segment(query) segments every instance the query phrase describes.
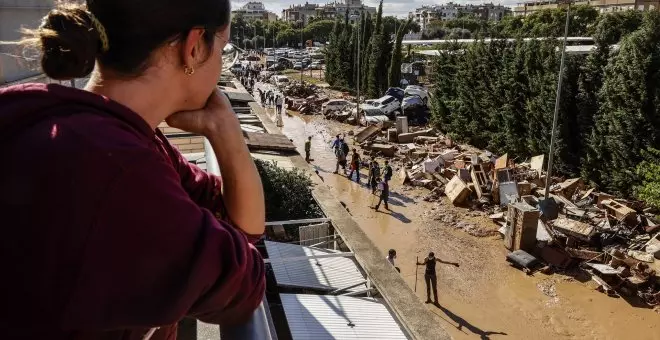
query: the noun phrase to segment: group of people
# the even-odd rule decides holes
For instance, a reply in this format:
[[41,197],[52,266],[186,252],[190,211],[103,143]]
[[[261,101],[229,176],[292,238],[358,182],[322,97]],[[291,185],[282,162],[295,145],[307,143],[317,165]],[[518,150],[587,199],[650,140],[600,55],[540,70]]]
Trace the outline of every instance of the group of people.
[[[389,210],[388,204],[389,190],[389,181],[392,179],[393,171],[387,159],[384,163],[384,167],[382,172],[379,164],[373,156],[368,165],[368,180],[367,184],[374,195],[379,191],[379,202],[373,208],[377,211],[383,202],[386,210]],[[336,167],[334,174],[338,174],[340,166],[346,174],[347,161],[350,150],[349,146],[341,136],[337,135],[332,145],[337,160]],[[350,158],[350,162],[349,167],[350,171],[347,176],[352,181],[354,173],[357,184],[360,183],[361,176],[360,171],[362,160],[356,148],[353,148]]]
[[284,97],[281,93],[277,93],[272,90],[264,91],[261,89],[257,90],[259,100],[260,100],[261,104],[267,107],[274,107],[276,111],[275,114],[281,114],[284,101]]

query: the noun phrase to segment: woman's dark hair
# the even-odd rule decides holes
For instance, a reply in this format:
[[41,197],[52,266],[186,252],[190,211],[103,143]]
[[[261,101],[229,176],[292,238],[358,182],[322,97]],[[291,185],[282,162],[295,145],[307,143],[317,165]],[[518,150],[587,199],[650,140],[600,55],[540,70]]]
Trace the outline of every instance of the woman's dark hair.
[[[211,52],[215,34],[230,23],[230,0],[177,0],[172,1],[154,0],[87,0],[87,6],[75,4],[60,4],[44,18],[39,29],[25,31],[27,36],[21,43],[38,45],[42,50],[41,65],[45,74],[53,79],[62,80],[84,77],[91,73],[96,61],[123,76],[132,77],[140,75],[148,68],[152,52],[164,44],[186,36],[192,28],[205,28],[204,38]],[[101,38],[90,13],[101,23],[108,37],[108,51],[103,51]]]

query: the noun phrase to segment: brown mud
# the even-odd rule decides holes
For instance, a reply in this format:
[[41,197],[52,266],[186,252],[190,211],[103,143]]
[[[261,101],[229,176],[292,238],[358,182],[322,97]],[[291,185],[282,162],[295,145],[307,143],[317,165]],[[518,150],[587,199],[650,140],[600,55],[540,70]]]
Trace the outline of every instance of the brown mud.
[[[426,299],[422,267],[414,266],[417,256],[421,259],[431,250],[442,260],[461,263],[459,268],[438,264],[437,269],[440,307],[429,304],[428,308],[441,317],[448,332],[457,339],[660,339],[660,315],[651,309],[633,306],[624,299],[610,297],[596,291],[594,282],[578,274],[572,275],[535,273],[531,277],[505,263],[506,250],[494,224],[487,217],[485,213],[451,206],[444,197],[440,202],[432,203],[423,201],[426,190],[402,186],[396,175],[391,182],[390,211],[375,211],[370,207],[376,199],[365,185],[366,169],[362,171],[362,185],[348,180],[346,176],[333,174],[335,167],[335,158],[330,146],[335,135],[358,129],[353,126],[326,120],[321,116],[304,116],[288,113],[284,117],[283,131],[294,143],[302,155],[307,136],[312,136],[311,166],[340,201],[344,203],[352,216],[385,255],[390,247],[397,250],[396,264],[405,280],[417,293],[422,300]],[[346,136],[349,145],[353,148],[352,137]]]

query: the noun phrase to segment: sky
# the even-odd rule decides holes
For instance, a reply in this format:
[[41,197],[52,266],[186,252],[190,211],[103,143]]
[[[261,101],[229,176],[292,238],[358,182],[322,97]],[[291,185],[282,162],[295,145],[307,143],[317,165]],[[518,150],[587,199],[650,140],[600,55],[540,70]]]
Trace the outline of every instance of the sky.
[[[408,13],[416,8],[426,5],[441,4],[449,1],[427,0],[385,0],[383,4],[383,9],[384,15],[393,15],[399,17],[407,17]],[[330,2],[334,2],[334,0],[279,0],[263,1],[266,8],[280,16],[284,8],[288,8],[290,5],[301,4],[306,1],[310,3],[324,4]],[[466,4],[470,4],[493,3],[508,6],[513,6],[523,0],[495,0],[491,1],[477,0],[454,0],[453,3]],[[378,0],[363,0],[365,5],[377,7],[379,2]],[[248,1],[231,1],[234,9],[242,6]],[[343,2],[343,0],[335,0],[338,2]]]

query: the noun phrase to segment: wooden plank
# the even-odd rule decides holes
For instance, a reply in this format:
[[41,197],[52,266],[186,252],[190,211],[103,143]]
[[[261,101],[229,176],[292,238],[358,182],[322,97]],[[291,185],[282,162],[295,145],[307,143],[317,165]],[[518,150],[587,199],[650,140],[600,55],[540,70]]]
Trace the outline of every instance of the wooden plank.
[[539,155],[531,158],[530,164],[530,168],[539,172],[539,175],[541,172],[543,167],[544,159],[544,155]]
[[558,230],[563,233],[569,236],[572,236],[586,242],[589,242],[594,234],[594,227],[588,224],[577,221],[564,218],[559,218],[553,221],[553,228]]
[[260,150],[283,151],[295,151],[296,148],[286,135],[278,134],[254,133],[247,132],[245,140],[250,150]]
[[499,158],[495,161],[495,170],[507,168],[508,158],[508,154],[505,154]]
[[474,185],[474,188],[478,198],[481,198],[483,194],[482,191],[481,187],[481,183],[478,178],[474,167],[479,165],[473,165],[471,168],[470,174]]
[[357,143],[361,143],[370,138],[378,133],[381,129],[382,124],[378,124],[380,125],[371,125],[366,127],[359,132],[358,132],[356,136],[355,136]]

